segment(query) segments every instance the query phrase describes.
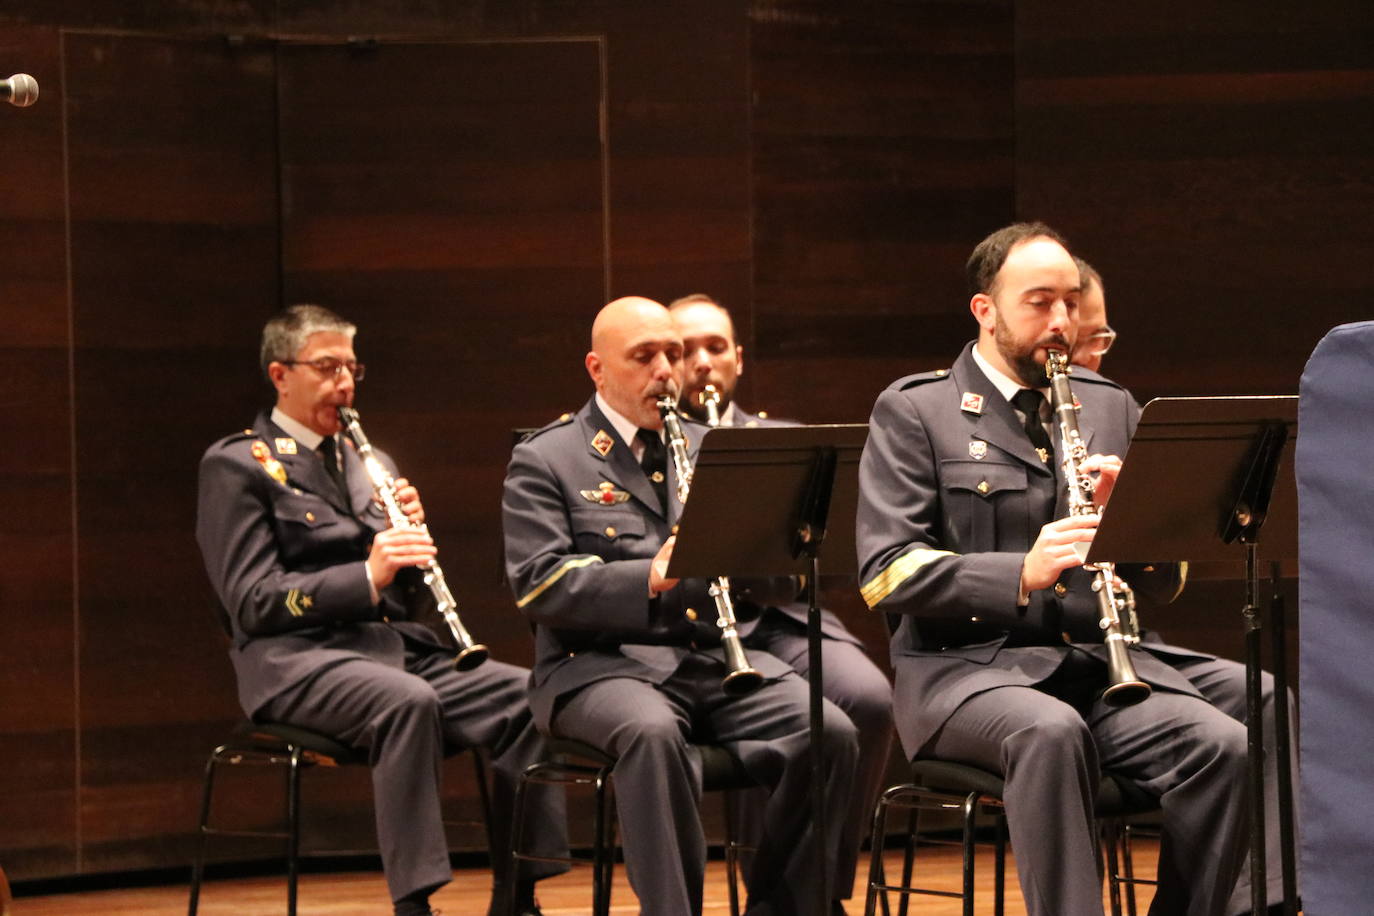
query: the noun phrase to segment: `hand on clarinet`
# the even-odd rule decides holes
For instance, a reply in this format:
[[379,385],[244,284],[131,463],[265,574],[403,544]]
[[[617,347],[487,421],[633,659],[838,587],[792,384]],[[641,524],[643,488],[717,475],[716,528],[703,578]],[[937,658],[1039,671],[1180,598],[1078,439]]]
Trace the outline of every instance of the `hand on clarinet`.
[[680,580],[666,578],[666,573],[675,543],[675,535],[669,537],[658,550],[650,565],[648,584],[651,596],[656,596],[677,586]]
[[1068,516],[1044,525],[1035,542],[1024,557],[1021,578],[1021,590],[1023,594],[1052,586],[1063,571],[1083,565],[1074,547],[1077,542],[1091,542],[1100,518],[1096,515]]
[[379,590],[391,584],[400,570],[414,566],[423,566],[433,561],[437,552],[432,539],[425,528],[390,528],[377,533],[373,541],[367,561],[373,584]]
[[1093,504],[1100,511],[1105,507],[1111,495],[1123,464],[1122,459],[1114,455],[1095,454],[1086,458],[1079,466],[1080,474],[1098,474],[1094,481]]
[[411,523],[417,526],[423,526],[425,521],[425,514],[417,490],[407,479],[402,477],[395,480],[397,502]]

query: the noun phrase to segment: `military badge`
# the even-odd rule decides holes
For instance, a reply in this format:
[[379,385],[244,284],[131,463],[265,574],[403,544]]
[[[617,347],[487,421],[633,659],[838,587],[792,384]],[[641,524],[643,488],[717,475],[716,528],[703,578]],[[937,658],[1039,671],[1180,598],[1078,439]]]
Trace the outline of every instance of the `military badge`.
[[984,402],[984,396],[973,392],[963,392],[960,408],[962,411],[978,415],[982,414]]
[[615,489],[614,484],[608,481],[603,481],[599,486],[599,490],[579,490],[582,497],[590,502],[602,505],[612,505],[625,502],[630,498],[630,494],[626,491]]
[[267,444],[261,440],[255,440],[250,447],[253,456],[270,476],[284,486],[286,485],[287,477],[284,467],[276,460]]
[[1049,451],[1040,447],[1036,447],[1035,450],[1042,463],[1049,464]]
[[278,454],[293,455],[297,454],[298,449],[296,441],[292,438],[288,437],[277,437],[275,441],[276,450]]
[[987,451],[987,442],[980,440],[971,440],[968,449],[970,457],[976,460],[980,460],[986,457]]
[[604,458],[609,452],[615,444],[615,439],[604,430],[599,430],[591,441],[590,446]]
[[655,470],[650,476],[651,481],[656,484],[664,482],[665,476],[663,472]]

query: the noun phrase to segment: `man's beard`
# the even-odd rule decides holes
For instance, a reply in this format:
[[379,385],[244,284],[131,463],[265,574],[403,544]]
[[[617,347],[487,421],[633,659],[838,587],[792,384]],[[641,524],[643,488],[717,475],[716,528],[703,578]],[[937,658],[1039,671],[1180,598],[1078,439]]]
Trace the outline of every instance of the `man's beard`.
[[995,340],[999,353],[1015,375],[1017,380],[1029,388],[1042,388],[1049,384],[1045,369],[1045,362],[1037,359],[1034,352],[1039,348],[1060,349],[1066,353],[1070,352],[1071,347],[1066,339],[1060,335],[1051,335],[1024,350],[998,315],[995,327]]

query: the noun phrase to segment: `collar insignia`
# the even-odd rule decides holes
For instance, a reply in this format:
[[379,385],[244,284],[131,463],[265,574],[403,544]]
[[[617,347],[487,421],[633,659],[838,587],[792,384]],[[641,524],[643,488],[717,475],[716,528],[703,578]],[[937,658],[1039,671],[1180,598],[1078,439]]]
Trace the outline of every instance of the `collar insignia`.
[[1036,447],[1035,450],[1042,463],[1048,464],[1050,459],[1049,452],[1045,449],[1040,447]]
[[603,429],[598,431],[590,443],[591,447],[605,458],[615,444],[615,439]]
[[274,440],[276,448],[277,454],[296,455],[298,450],[296,441],[292,438],[288,437],[279,437]]
[[980,460],[986,457],[987,451],[987,442],[980,440],[971,440],[968,449],[970,457],[976,460]]
[[260,464],[266,473],[282,485],[286,485],[287,477],[284,467],[276,460],[267,444],[261,440],[255,440],[251,446],[252,455]]
[[612,505],[625,502],[631,497],[627,491],[616,490],[614,484],[608,481],[603,481],[599,486],[599,490],[579,490],[581,496],[589,502],[602,505]]
[[973,392],[963,392],[960,408],[962,411],[977,415],[981,415],[984,403],[984,396]]

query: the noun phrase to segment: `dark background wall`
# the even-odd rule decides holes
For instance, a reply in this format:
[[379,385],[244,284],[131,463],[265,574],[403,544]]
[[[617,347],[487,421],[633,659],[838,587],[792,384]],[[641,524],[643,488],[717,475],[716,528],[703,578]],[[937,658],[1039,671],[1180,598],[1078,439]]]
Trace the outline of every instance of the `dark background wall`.
[[[1306,354],[1330,325],[1369,317],[1374,159],[1374,24],[1368,4],[1347,0],[1281,4],[1167,2],[1140,9],[1083,2],[901,2],[809,0],[331,2],[210,4],[181,0],[129,5],[11,0],[0,13],[0,76],[27,70],[43,88],[35,108],[0,110],[0,315],[0,497],[10,509],[0,547],[0,861],[16,880],[185,863],[202,758],[238,715],[229,668],[193,537],[196,460],[207,443],[247,424],[269,395],[253,364],[259,326],[281,303],[317,299],[360,323],[359,352],[372,370],[358,401],[370,434],[421,487],[467,622],[501,659],[529,662],[528,630],[497,577],[499,493],[511,428],[540,424],[584,401],[590,388],[580,365],[591,315],[612,295],[711,292],[734,307],[748,358],[742,401],[809,421],[863,421],[877,391],[899,374],[944,366],[971,332],[960,268],[975,241],[1013,218],[1046,218],[1103,270],[1120,342],[1108,370],[1143,399],[1160,394],[1293,393]],[[1156,618],[1174,639],[1232,654],[1239,648],[1238,587],[1214,580]],[[341,773],[322,789],[313,837],[362,849],[372,844],[366,776]],[[877,628],[848,590],[830,599],[884,658]],[[455,808],[471,810],[473,789],[458,769],[448,791]],[[242,816],[266,820],[270,798]]]

